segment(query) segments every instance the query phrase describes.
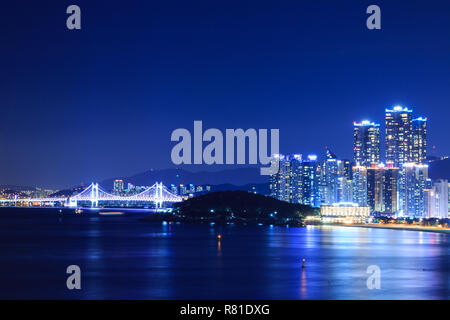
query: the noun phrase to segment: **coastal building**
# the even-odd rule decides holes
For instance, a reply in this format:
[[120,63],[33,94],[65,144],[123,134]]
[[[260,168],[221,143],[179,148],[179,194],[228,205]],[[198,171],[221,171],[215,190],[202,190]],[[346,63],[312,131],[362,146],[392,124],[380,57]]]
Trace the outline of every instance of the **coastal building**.
[[278,162],[278,164],[275,164],[271,163],[271,167],[277,167],[278,171],[270,176],[270,181],[269,186],[270,192],[270,196],[276,199],[280,200],[284,200],[283,193],[284,187],[282,171],[282,161],[284,160],[284,156],[279,154],[275,154],[272,159],[271,162]]
[[382,212],[389,215],[393,215],[397,213],[399,205],[398,204],[398,186],[399,168],[396,168],[392,162],[388,162],[386,167],[384,168],[383,187],[383,205]]
[[170,189],[173,194],[178,195],[179,195],[178,188],[175,184],[171,184]]
[[124,184],[123,180],[117,179],[118,180],[114,180],[113,187],[113,193],[117,195],[123,194],[124,192]]
[[343,201],[343,196],[342,187],[342,183],[339,179],[344,177],[343,161],[332,158],[328,158],[324,163],[321,173],[321,188],[322,204],[326,204],[331,205]]
[[340,179],[339,183],[340,185],[339,190],[340,194],[338,197],[343,200],[340,201],[349,202],[353,202],[353,185],[352,181],[353,177],[353,164],[350,160],[346,159],[344,159],[343,161],[342,159],[343,167],[343,176],[338,179]]
[[382,212],[383,192],[383,167],[376,165],[372,167],[367,169],[367,203],[371,208],[371,212]]
[[135,186],[133,184],[129,183],[127,185],[127,191],[128,193],[136,191],[135,190]]
[[277,199],[293,203],[300,203],[300,192],[301,187],[300,183],[301,179],[301,155],[285,155],[277,154],[272,161],[278,161],[278,172],[270,176],[270,196]]
[[354,164],[349,160],[348,159],[344,159],[343,161],[342,159],[343,165],[344,175],[347,180],[352,180],[353,178],[353,173],[352,169]]
[[413,130],[412,139],[412,162],[420,164],[424,163],[426,159],[427,151],[427,118],[421,117],[412,120],[412,126]]
[[344,202],[331,205],[321,205],[321,218],[323,222],[330,223],[363,223],[367,222],[370,217],[371,208],[368,206],[358,206],[358,204],[352,203],[342,203]]
[[297,154],[287,156],[287,160],[286,164],[287,172],[286,180],[289,184],[289,188],[288,193],[289,191],[288,199],[289,197],[289,202],[294,203],[301,203],[302,199],[302,189],[301,185],[302,177],[302,155]]
[[320,207],[320,190],[319,186],[320,180],[320,173],[317,159],[317,155],[308,155],[306,159],[302,160],[301,165],[301,174],[299,182],[300,183],[299,198],[299,203],[316,207]]
[[402,187],[405,189],[401,190],[404,196],[400,199],[402,201],[400,209],[403,216],[416,217],[422,217],[424,212],[424,190],[429,188],[428,169],[428,165],[424,165],[412,163],[406,163],[403,165],[404,173],[404,177],[405,181]]
[[448,218],[448,197],[449,193],[448,184],[449,186],[448,180],[438,179],[440,180],[435,181],[432,187],[427,189],[423,189],[424,195],[424,218],[437,218],[441,219]]
[[368,202],[367,201],[367,167],[355,165],[353,169],[352,192],[353,202],[361,206],[366,206]]
[[373,212],[382,213],[388,215],[392,215],[396,213],[398,209],[397,200],[397,186],[399,169],[393,167],[393,163],[388,163],[388,167],[381,163],[377,165],[372,164],[372,167],[367,169],[367,202]]
[[395,167],[400,167],[405,163],[412,162],[412,110],[401,106],[394,106],[396,107],[386,109],[385,112],[386,136],[385,134],[386,142],[386,161],[393,162]]
[[374,163],[380,163],[380,125],[376,123],[365,120],[361,122],[354,122],[354,139],[353,143],[354,155],[354,161],[356,165],[359,165],[369,167]]
[[338,178],[338,194],[337,198],[339,199],[339,202],[352,202],[353,200],[352,180],[346,179],[348,178],[344,175]]

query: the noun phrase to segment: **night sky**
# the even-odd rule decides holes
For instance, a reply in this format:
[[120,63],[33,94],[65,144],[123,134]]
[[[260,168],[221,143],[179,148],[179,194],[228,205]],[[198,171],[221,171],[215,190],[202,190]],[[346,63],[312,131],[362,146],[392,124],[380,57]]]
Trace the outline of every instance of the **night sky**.
[[[429,117],[429,146],[436,145],[436,155],[450,155],[449,130],[450,102],[450,1],[312,1],[169,1],[91,1],[3,1],[0,5],[0,71],[0,184],[34,185],[61,187],[118,176],[130,175],[147,170],[172,167],[170,133],[177,128],[193,129],[193,120],[203,120],[204,128],[279,128],[281,153],[316,153],[322,156],[325,145],[342,158],[352,158],[352,122],[367,119],[384,124],[384,107],[400,104],[413,108],[415,114]],[[72,4],[80,5],[82,12],[82,30],[72,31],[66,28],[66,7]],[[369,31],[366,27],[366,7],[372,4],[380,5],[382,14],[382,30]]]

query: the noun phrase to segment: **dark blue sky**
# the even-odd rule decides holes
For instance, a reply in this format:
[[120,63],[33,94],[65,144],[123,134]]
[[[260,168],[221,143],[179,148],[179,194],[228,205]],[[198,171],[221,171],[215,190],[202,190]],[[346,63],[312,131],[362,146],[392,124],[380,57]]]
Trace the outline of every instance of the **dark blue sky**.
[[[326,145],[341,157],[352,158],[352,121],[366,119],[383,123],[384,108],[398,103],[413,108],[416,114],[429,116],[429,145],[436,145],[436,154],[450,154],[448,138],[450,113],[450,3],[446,1],[210,1],[45,1],[12,3],[3,2],[0,6],[1,65],[0,100],[0,184],[63,186],[172,166],[170,158],[170,133],[177,128],[192,129],[194,120],[203,120],[205,128],[280,128],[281,153],[322,153]],[[82,31],[71,31],[66,28],[66,7],[71,4],[80,5],[82,12]],[[371,4],[380,5],[382,12],[382,31],[371,31],[366,28],[366,7]]]

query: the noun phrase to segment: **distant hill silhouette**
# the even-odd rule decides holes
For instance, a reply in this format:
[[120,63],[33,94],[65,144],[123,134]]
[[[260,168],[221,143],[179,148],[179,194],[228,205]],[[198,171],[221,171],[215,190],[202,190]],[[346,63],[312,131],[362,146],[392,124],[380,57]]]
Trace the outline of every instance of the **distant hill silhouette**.
[[51,197],[69,197],[76,194],[80,193],[87,187],[85,186],[77,186],[77,187],[66,189],[60,190],[48,196]]
[[253,184],[268,183],[268,177],[260,175],[260,171],[259,167],[251,168],[241,168],[231,169],[213,172],[206,171],[196,172],[192,172],[182,169],[173,169],[151,170],[128,177],[116,177],[104,180],[100,184],[107,189],[112,189],[115,178],[124,180],[125,186],[128,182],[138,186],[148,186],[153,184],[157,181],[160,181],[167,186],[171,184],[187,184],[192,183],[196,185],[203,185],[207,184],[212,185],[222,185],[227,184],[237,186],[241,186],[249,184]]
[[445,179],[450,180],[450,159],[443,159],[445,160],[440,160],[434,161],[429,163],[429,177],[434,180],[439,179]]
[[176,213],[187,216],[193,216],[208,217],[212,215],[219,215],[228,217],[249,218],[268,218],[273,217],[277,219],[288,218],[299,218],[308,215],[314,215],[315,209],[307,205],[295,204],[290,203],[269,197],[242,191],[225,191],[223,192],[214,192],[189,199],[183,202],[178,203],[174,205]]

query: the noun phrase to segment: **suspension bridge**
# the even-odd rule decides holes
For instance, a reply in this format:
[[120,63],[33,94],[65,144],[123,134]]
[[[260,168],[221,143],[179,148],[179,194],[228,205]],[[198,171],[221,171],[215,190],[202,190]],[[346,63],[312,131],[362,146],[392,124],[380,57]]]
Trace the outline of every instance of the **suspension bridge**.
[[141,192],[133,195],[126,196],[114,194],[110,194],[100,187],[98,183],[93,183],[86,188],[81,192],[75,195],[67,197],[27,198],[5,199],[0,199],[0,204],[6,205],[19,204],[23,204],[32,205],[36,203],[41,204],[49,204],[62,203],[66,206],[71,207],[78,207],[79,202],[89,203],[93,207],[98,207],[99,202],[142,202],[152,202],[155,204],[155,208],[161,208],[164,203],[182,202],[182,198],[179,196],[172,193],[161,183],[156,182],[155,184]]

